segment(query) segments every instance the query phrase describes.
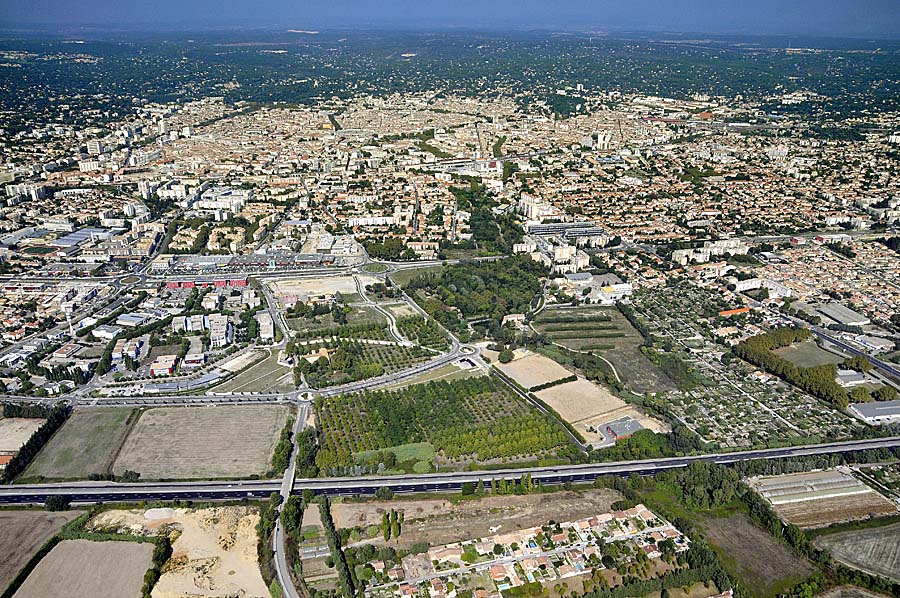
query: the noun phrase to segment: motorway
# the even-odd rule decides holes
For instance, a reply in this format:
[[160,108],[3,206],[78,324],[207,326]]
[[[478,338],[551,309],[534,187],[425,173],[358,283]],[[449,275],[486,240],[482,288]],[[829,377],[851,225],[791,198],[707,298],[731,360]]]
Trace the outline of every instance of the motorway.
[[[307,488],[321,494],[336,495],[373,494],[379,487],[388,487],[398,493],[434,492],[459,490],[463,484],[494,479],[517,479],[528,472],[534,480],[548,485],[594,480],[597,476],[610,475],[626,476],[632,474],[649,475],[669,469],[685,467],[698,460],[726,464],[758,459],[772,459],[844,453],[873,449],[900,448],[900,436],[887,438],[850,441],[795,447],[768,449],[633,461],[510,469],[408,475],[384,477],[374,476],[296,479],[290,492],[298,493]],[[63,495],[78,503],[131,502],[146,500],[238,500],[244,498],[266,498],[273,492],[282,492],[285,480],[187,482],[172,482],[123,484],[112,482],[78,482],[0,486],[0,504],[42,504],[48,496]]]

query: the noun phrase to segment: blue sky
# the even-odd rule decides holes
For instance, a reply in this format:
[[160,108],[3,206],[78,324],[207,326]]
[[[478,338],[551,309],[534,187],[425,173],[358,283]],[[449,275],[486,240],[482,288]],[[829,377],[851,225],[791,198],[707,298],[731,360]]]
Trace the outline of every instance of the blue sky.
[[0,21],[8,24],[45,23],[64,25],[152,26],[177,24],[182,27],[257,26],[295,28],[392,28],[416,29],[463,28],[490,29],[656,30],[690,32],[799,35],[900,37],[900,0],[464,0],[197,0],[3,0]]

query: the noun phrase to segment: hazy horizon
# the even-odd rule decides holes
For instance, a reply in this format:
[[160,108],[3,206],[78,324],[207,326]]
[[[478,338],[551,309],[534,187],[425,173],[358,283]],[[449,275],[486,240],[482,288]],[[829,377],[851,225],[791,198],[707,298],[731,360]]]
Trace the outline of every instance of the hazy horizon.
[[235,0],[136,0],[127,4],[105,0],[8,0],[0,24],[5,27],[45,31],[81,29],[92,30],[154,30],[159,27],[182,31],[193,29],[369,29],[430,30],[453,29],[493,30],[633,31],[743,35],[900,38],[900,3],[895,0],[861,0],[855,3],[838,0],[759,0],[755,2],[703,0],[635,0],[627,4],[597,0],[564,0],[552,3],[533,0],[494,0],[490,1],[458,0],[441,4],[428,4],[406,0],[383,0],[375,3],[356,0],[337,0],[299,4],[285,0],[260,0],[254,3]]

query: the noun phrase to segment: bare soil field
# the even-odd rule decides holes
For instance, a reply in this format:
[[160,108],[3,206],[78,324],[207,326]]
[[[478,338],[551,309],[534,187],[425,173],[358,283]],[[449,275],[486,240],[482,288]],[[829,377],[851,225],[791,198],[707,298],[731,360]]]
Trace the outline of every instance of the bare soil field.
[[783,592],[813,574],[816,570],[809,562],[796,556],[792,551],[750,520],[748,516],[741,514],[725,517],[709,517],[702,520],[702,528],[710,542],[717,548],[723,563],[728,572],[738,577],[747,588],[754,588],[753,595],[761,598],[773,596]]
[[57,512],[27,511],[0,511],[0,593],[5,589],[21,569],[50,537],[54,535],[62,526],[81,514],[77,511]]
[[42,419],[22,418],[0,418],[0,453],[14,453],[18,451],[38,428],[46,421]]
[[600,442],[604,438],[595,430],[601,430],[605,424],[628,415],[638,421],[646,428],[659,432],[668,431],[668,427],[663,423],[651,418],[612,394],[608,389],[580,377],[575,381],[555,386],[539,391],[535,395],[550,406],[581,433],[589,443]]
[[144,413],[123,445],[112,471],[118,475],[127,470],[137,471],[143,479],[238,478],[264,474],[268,468],[273,450],[290,411],[287,406],[259,405],[255,406],[231,406],[149,409]]
[[138,412],[128,408],[103,408],[99,409],[77,409],[45,446],[21,476],[23,480],[43,478],[50,479],[83,479],[92,474],[99,474],[108,472]]
[[876,528],[843,532],[820,536],[813,541],[816,545],[831,552],[835,559],[851,567],[900,582],[900,523]]
[[571,376],[572,373],[551,359],[535,353],[529,353],[521,357],[517,358],[507,364],[497,363],[498,368],[526,389]]
[[151,564],[152,544],[129,542],[96,542],[85,540],[68,540],[60,543],[42,560],[15,594],[13,598],[117,598],[140,595],[144,575]]
[[339,293],[346,295],[357,293],[356,284],[352,276],[324,276],[316,278],[279,279],[268,283],[269,287],[274,295],[278,298],[291,295],[303,298],[308,295]]
[[519,496],[490,496],[475,500],[450,501],[437,499],[415,500],[395,500],[383,502],[335,502],[331,508],[337,528],[374,525],[380,525],[384,510],[395,509],[404,513],[405,522],[400,539],[391,542],[398,546],[409,546],[420,541],[436,545],[491,535],[489,528],[498,526],[507,531],[545,524],[550,520],[569,521],[608,512],[611,504],[621,497],[615,490],[602,489],[577,492],[565,492]]
[[249,351],[232,358],[223,364],[219,366],[219,368],[232,373],[237,372],[248,366],[252,363],[264,357],[266,353],[263,351]]
[[94,518],[90,525],[100,529],[116,529],[126,533],[154,535],[161,531],[176,532],[177,536],[173,543],[173,554],[152,594],[153,598],[229,598],[239,596],[243,598],[268,598],[269,594],[259,570],[256,551],[257,537],[255,528],[260,518],[256,507],[215,507],[201,510],[178,509],[120,510],[105,511]]
[[875,491],[865,493],[832,497],[828,498],[798,502],[779,504],[774,507],[778,514],[789,522],[804,528],[821,527],[843,522],[864,519],[873,516],[877,517],[897,514],[898,510],[894,503]]

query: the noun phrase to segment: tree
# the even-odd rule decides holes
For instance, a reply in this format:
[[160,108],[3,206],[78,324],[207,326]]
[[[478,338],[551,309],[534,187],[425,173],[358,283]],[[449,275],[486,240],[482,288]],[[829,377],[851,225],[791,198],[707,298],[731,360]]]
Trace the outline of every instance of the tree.
[[896,400],[898,396],[898,391],[892,387],[887,385],[883,385],[871,392],[871,398],[877,401],[885,401]]
[[52,495],[47,497],[44,504],[46,511],[65,511],[69,509],[70,503],[70,498],[62,495]]
[[508,363],[512,361],[514,356],[513,352],[509,348],[505,348],[499,353],[498,360],[502,363]]
[[858,386],[849,391],[849,401],[852,403],[864,403],[872,401],[872,396],[867,388],[863,386]]
[[395,495],[392,489],[388,487],[379,487],[375,493],[375,497],[380,500],[390,500]]

